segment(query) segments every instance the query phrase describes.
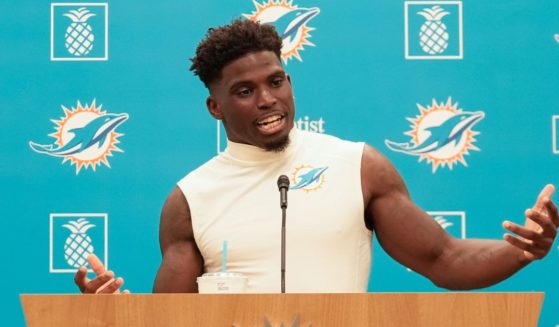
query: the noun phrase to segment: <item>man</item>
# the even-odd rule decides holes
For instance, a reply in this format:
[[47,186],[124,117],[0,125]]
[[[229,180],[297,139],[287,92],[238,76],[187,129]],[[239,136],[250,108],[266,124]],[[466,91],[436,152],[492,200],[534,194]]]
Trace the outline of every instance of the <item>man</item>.
[[[229,25],[209,30],[207,37],[199,45],[191,68],[208,87],[210,94],[206,102],[210,114],[223,122],[229,142],[227,150],[186,176],[170,194],[162,210],[160,226],[160,242],[163,258],[153,286],[153,292],[197,292],[196,278],[203,273],[220,270],[220,243],[226,239],[230,245],[228,269],[248,275],[250,292],[279,292],[280,221],[276,180],[280,174],[292,174],[288,227],[286,292],[366,292],[370,266],[372,231],[376,233],[382,247],[396,260],[433,281],[438,286],[450,289],[471,289],[489,286],[507,278],[534,260],[543,258],[550,250],[556,236],[559,216],[551,198],[555,188],[550,184],[544,188],[533,208],[526,210],[526,224],[522,226],[506,221],[502,227],[518,236],[506,234],[503,240],[458,240],[449,235],[423,211],[412,202],[402,179],[389,161],[369,145],[339,140],[334,137],[298,131],[294,126],[295,113],[291,79],[284,71],[280,59],[281,39],[272,27],[248,21],[236,20]],[[90,281],[83,266],[76,275],[75,281],[83,293],[117,293],[124,282],[106,270],[92,254],[90,263],[97,277]]]

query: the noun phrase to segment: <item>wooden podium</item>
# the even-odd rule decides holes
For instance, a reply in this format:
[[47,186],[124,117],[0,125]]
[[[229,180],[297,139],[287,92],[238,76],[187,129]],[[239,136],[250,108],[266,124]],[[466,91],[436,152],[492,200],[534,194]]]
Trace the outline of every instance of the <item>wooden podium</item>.
[[85,326],[158,326],[171,327],[175,326],[202,327],[208,326],[241,327],[324,327],[328,326],[345,327],[365,326],[408,327],[459,327],[463,326],[488,327],[536,327],[543,299],[543,293],[366,293],[362,294],[244,294],[222,295],[192,294],[142,294],[120,295],[20,295],[28,326],[54,327]]

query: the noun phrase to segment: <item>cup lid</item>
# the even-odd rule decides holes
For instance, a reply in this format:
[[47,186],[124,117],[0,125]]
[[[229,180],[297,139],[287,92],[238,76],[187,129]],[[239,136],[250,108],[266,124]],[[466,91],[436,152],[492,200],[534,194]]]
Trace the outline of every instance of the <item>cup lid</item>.
[[229,277],[227,278],[236,277],[241,277],[241,278],[245,277],[244,275],[240,273],[230,272],[212,272],[208,273],[204,273],[201,277]]

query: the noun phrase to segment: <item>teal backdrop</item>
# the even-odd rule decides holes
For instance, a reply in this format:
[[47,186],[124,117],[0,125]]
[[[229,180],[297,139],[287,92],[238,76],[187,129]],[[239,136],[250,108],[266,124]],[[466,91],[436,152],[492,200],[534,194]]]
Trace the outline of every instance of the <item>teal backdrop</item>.
[[[238,17],[257,17],[279,25],[282,18],[298,29],[283,42],[292,47],[284,66],[291,76],[296,98],[297,121],[301,128],[371,144],[387,156],[402,174],[414,201],[456,237],[501,239],[504,231],[500,223],[506,219],[523,224],[525,209],[531,206],[545,183],[559,184],[556,125],[559,112],[559,3],[555,0],[525,1],[335,1],[331,0],[255,1],[194,1],[188,0],[80,2],[55,3],[34,0],[3,0],[0,6],[0,180],[3,219],[1,233],[3,291],[0,298],[5,326],[24,326],[19,293],[78,293],[73,283],[73,265],[90,246],[119,275],[125,278],[127,288],[136,293],[149,293],[161,258],[158,242],[159,212],[166,197],[180,178],[215,155],[224,145],[224,135],[205,109],[206,88],[188,69],[197,44],[209,27],[227,23]],[[559,326],[558,250],[556,242],[546,259],[534,263],[507,280],[483,291],[545,291],[545,300],[539,326]],[[422,292],[445,291],[389,258],[376,243],[369,290],[373,292]],[[463,113],[470,122],[447,147],[417,154],[411,148],[425,146],[434,128]],[[286,16],[301,8],[306,19]]]

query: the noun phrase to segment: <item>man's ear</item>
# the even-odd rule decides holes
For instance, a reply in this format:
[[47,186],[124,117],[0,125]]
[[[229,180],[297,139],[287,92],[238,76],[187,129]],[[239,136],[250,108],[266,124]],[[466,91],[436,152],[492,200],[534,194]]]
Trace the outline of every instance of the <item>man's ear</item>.
[[218,120],[222,120],[223,118],[222,112],[221,112],[219,104],[211,97],[213,96],[209,96],[207,97],[206,102],[207,108],[209,112],[214,118]]
[[286,78],[288,81],[291,87],[291,91],[293,95],[293,99],[295,99],[294,91],[293,90],[293,86],[290,75],[288,74],[286,74]]

